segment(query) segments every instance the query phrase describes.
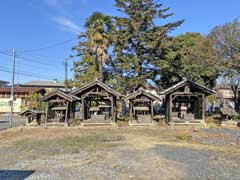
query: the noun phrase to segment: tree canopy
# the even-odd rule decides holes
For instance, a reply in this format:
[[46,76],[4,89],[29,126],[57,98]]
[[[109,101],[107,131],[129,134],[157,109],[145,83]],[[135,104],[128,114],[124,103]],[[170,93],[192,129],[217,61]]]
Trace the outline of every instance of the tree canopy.
[[211,88],[215,87],[216,80],[219,75],[219,70],[216,64],[217,60],[215,48],[214,50],[212,41],[208,38],[203,36],[199,33],[185,33],[187,34],[177,36],[172,38],[172,41],[170,41],[170,47],[168,55],[169,56],[164,68],[162,70],[161,79],[160,83],[164,88],[174,83],[180,81],[184,77],[191,80]]
[[85,84],[91,81],[96,78],[104,82],[104,67],[105,63],[109,60],[108,49],[110,44],[109,37],[110,32],[113,27],[111,18],[110,17],[98,12],[95,12],[87,19],[85,24],[86,32],[79,34],[79,43],[76,47],[72,48],[77,51],[77,54],[82,60],[74,63],[75,81],[78,80],[75,84],[76,86],[80,86]]
[[171,23],[164,24],[165,20],[173,14],[168,12],[170,8],[163,8],[163,4],[157,3],[152,0],[116,0],[116,6],[123,15],[122,17],[114,17],[115,27],[116,25],[115,31],[112,37],[114,42],[112,64],[116,75],[114,79],[119,91],[131,91],[140,84],[144,84],[148,81],[156,82],[162,62],[166,60],[166,54],[169,38],[169,33],[180,25],[181,25],[183,21],[179,21]]
[[[74,67],[75,79],[74,77],[75,86],[80,86],[97,78],[106,83],[113,88],[123,93],[133,90],[140,85],[148,83],[165,88],[179,81],[184,77],[211,88],[215,86],[216,80],[223,71],[222,64],[219,57],[225,57],[229,60],[232,55],[234,56],[229,64],[233,70],[238,71],[239,66],[237,59],[239,59],[239,45],[239,37],[238,30],[234,30],[227,32],[233,36],[230,41],[222,31],[228,31],[228,27],[216,27],[209,36],[204,36],[199,33],[188,33],[172,37],[171,33],[185,21],[168,22],[168,18],[174,14],[170,12],[170,8],[166,8],[163,4],[153,0],[115,0],[115,4],[120,16],[106,15],[99,12],[94,13],[86,20],[85,29],[87,30],[79,35],[79,44],[73,48],[77,53],[80,60],[74,63]],[[230,24],[236,29],[240,27],[237,20]],[[225,45],[220,45],[222,41],[227,45],[231,44],[230,49],[224,49]]]

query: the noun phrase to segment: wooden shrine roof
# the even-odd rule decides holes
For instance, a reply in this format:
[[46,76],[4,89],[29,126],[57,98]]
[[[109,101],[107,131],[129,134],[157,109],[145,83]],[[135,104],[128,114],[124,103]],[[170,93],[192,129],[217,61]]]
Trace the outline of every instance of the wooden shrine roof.
[[208,95],[215,94],[216,92],[202,85],[196,83],[187,79],[185,79],[172,86],[160,92],[159,91],[159,95],[166,95],[171,93],[184,86],[189,84],[190,85],[191,85],[204,92],[204,94]]
[[39,114],[43,114],[44,112],[40,110],[34,110],[28,109],[30,110],[27,110],[21,113],[21,116],[26,116],[30,114],[35,115]]
[[42,97],[41,100],[43,101],[47,101],[51,98],[55,96],[58,96],[68,101],[72,102],[78,100],[79,100],[79,98],[71,94],[69,94],[63,91],[58,89],[58,90],[55,91],[49,94]]
[[132,99],[136,99],[137,96],[142,95],[149,97],[150,99],[160,101],[161,100],[160,97],[157,96],[149,92],[148,92],[142,88],[141,88],[136,91],[128,95],[125,99],[128,100]]
[[93,86],[98,86],[100,87],[109,93],[119,98],[124,96],[121,94],[109,87],[105,84],[98,80],[96,80],[84,86],[73,91],[72,94],[75,95],[82,93],[85,91],[86,91],[90,88],[95,87]]

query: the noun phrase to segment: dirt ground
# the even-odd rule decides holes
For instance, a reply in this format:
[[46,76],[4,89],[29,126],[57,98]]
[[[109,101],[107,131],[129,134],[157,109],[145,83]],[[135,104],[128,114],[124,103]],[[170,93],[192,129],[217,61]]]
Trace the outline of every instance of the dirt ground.
[[0,179],[15,180],[25,179],[32,180],[40,179],[42,180],[57,179],[112,180],[128,180],[132,179],[143,180],[147,179],[151,180],[168,179],[172,180],[177,179],[194,179],[219,180],[226,179],[231,180],[236,180],[240,179],[240,173],[239,169],[240,159],[240,129],[214,128],[180,127],[80,127],[66,128],[62,127],[54,128],[29,128],[23,127],[0,132]]

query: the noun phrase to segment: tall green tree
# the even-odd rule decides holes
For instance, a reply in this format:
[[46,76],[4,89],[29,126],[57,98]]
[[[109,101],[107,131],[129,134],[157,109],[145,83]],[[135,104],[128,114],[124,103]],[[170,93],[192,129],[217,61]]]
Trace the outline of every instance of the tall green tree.
[[73,48],[77,51],[77,55],[82,59],[79,61],[74,63],[75,81],[78,80],[77,86],[80,86],[97,78],[101,81],[104,81],[104,67],[105,63],[109,60],[108,50],[110,43],[109,39],[109,35],[113,26],[111,18],[108,16],[98,12],[95,12],[87,19],[85,24],[86,32],[79,34],[79,45]]
[[160,84],[161,84],[163,88],[167,87],[180,80],[184,77],[201,84],[209,87],[213,88],[219,75],[219,71],[218,66],[216,66],[217,59],[216,56],[216,51],[214,50],[212,41],[208,38],[203,36],[199,33],[187,33],[185,34],[174,37],[170,43],[168,54],[168,60],[165,65],[162,69],[161,74]]
[[139,84],[144,84],[148,80],[155,82],[159,75],[163,62],[167,60],[166,56],[168,47],[169,33],[176,28],[181,25],[183,21],[179,21],[171,23],[165,23],[167,18],[173,15],[172,13],[168,13],[169,8],[163,8],[163,5],[153,0],[116,0],[116,6],[122,14],[122,17],[114,17],[114,19],[116,30],[111,37],[114,43],[113,50],[113,57],[111,62],[111,66],[115,75],[114,80],[110,82],[120,91],[131,91]]
[[218,55],[219,65],[222,68],[223,72],[223,77],[225,77],[232,89],[234,93],[234,97],[235,107],[238,112],[239,110],[240,96],[239,96],[240,74],[240,21],[237,19],[232,20],[234,21],[224,24],[225,25],[215,27],[212,31],[209,36],[212,40],[214,43],[214,47],[216,50]]

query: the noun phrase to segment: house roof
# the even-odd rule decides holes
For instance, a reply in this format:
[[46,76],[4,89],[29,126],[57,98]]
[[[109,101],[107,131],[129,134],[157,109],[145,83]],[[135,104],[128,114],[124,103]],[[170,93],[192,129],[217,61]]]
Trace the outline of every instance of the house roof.
[[96,80],[86,85],[81,88],[79,88],[73,91],[72,94],[75,95],[76,95],[84,91],[85,90],[86,90],[96,85],[100,86],[101,87],[107,91],[108,92],[116,96],[117,97],[123,97],[123,95],[117,92],[111,88],[109,87],[105,84],[98,80]]
[[[14,93],[26,93],[35,92],[46,91],[42,88],[36,87],[15,87],[14,89]],[[0,93],[10,93],[11,91],[11,87],[0,87]]]
[[9,84],[9,82],[1,80],[0,79],[0,84]]
[[37,115],[38,114],[43,114],[44,112],[40,110],[29,110],[31,109],[27,110],[21,113],[21,116],[27,116],[29,114]]
[[54,96],[58,96],[63,98],[64,99],[68,100],[68,101],[72,102],[76,100],[80,100],[79,98],[74,95],[70,94],[67,93],[63,91],[58,89],[58,90],[55,91],[49,94],[42,97],[41,100],[44,101],[49,101],[47,100]]
[[141,88],[136,91],[128,95],[125,99],[128,99],[126,100],[131,99],[132,99],[139,95],[143,94],[144,95],[154,100],[160,100],[160,98],[156,96],[151,93],[146,91],[145,89]]
[[216,92],[202,85],[196,83],[187,79],[185,79],[172,86],[158,93],[161,95],[165,95],[170,93],[185,85],[189,83],[204,91],[205,93],[209,95],[211,94],[215,94]]
[[51,81],[32,81],[25,83],[20,86],[25,87],[38,87],[53,88],[64,88],[64,84],[62,83]]

